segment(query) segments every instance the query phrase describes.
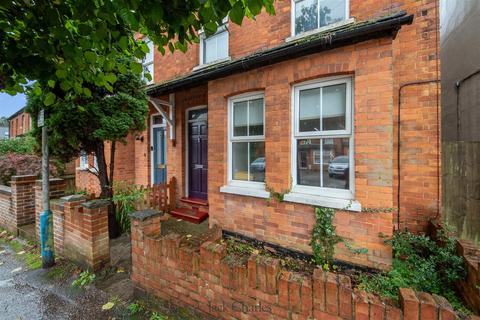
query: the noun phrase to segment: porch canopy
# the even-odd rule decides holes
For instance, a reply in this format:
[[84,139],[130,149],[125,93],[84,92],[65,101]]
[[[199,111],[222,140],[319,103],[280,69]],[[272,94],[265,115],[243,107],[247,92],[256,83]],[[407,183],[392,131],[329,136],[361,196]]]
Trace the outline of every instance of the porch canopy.
[[287,42],[276,47],[251,54],[244,57],[223,63],[216,64],[209,67],[203,68],[186,75],[160,83],[151,85],[146,87],[147,93],[150,97],[157,97],[162,94],[171,93],[179,89],[185,89],[208,83],[208,81],[270,65],[294,58],[316,53],[373,39],[390,36],[395,37],[397,33],[402,26],[413,22],[413,15],[409,15],[404,11],[400,11],[389,15],[366,21],[352,23]]

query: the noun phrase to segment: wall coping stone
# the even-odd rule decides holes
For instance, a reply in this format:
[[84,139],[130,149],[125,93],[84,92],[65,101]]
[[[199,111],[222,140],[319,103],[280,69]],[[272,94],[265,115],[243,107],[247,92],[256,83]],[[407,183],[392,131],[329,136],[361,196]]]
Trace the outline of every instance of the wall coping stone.
[[11,187],[3,185],[0,185],[0,193],[1,193],[5,194],[10,195],[12,191],[11,192]]
[[[49,185],[55,185],[62,184],[64,181],[64,179],[60,178],[53,178],[49,179]],[[36,179],[36,185],[41,187],[42,185],[42,180],[40,179]]]
[[163,216],[164,214],[164,212],[153,209],[146,209],[144,210],[136,211],[129,214],[130,219],[141,221],[144,221],[151,218],[158,216]]
[[69,195],[67,196],[61,197],[60,199],[65,202],[75,202],[79,201],[86,200],[86,197],[83,195]]
[[35,175],[15,175],[17,176],[12,176],[11,179],[10,183],[13,184],[31,183],[36,181],[37,180],[37,176]]
[[111,201],[107,199],[96,199],[94,200],[93,200],[83,203],[82,206],[89,209],[94,209],[108,206],[109,204],[110,206]]

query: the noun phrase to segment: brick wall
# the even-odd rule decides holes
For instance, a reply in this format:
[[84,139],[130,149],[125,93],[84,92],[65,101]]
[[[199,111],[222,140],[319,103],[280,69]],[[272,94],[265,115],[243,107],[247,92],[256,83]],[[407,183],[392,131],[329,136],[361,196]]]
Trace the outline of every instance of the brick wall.
[[29,114],[25,112],[22,112],[18,114],[18,115],[11,119],[9,119],[9,137],[12,138],[25,134],[29,132],[31,128],[31,119]]
[[14,223],[12,211],[12,207],[11,188],[7,186],[0,185],[0,226],[9,230],[10,231],[16,231],[16,227],[14,227]]
[[16,227],[32,223],[34,223],[35,219],[35,198],[34,187],[36,179],[36,176],[32,175],[26,175],[22,176],[13,176],[11,181],[12,199],[12,203],[13,211],[15,218]]
[[[209,168],[216,168],[209,171],[209,182],[210,224],[217,224],[225,229],[309,252],[309,240],[315,217],[311,206],[289,203],[271,205],[264,200],[220,193],[219,188],[227,183],[227,98],[243,92],[260,90],[264,92],[265,104],[265,135],[266,173],[265,182],[268,187],[278,192],[290,189],[292,172],[291,167],[291,85],[308,80],[342,74],[353,77],[354,87],[355,177],[355,197],[364,207],[389,208],[394,207],[393,188],[393,101],[392,48],[390,39],[379,39],[289,61],[210,82],[208,87],[209,129]],[[378,236],[379,231],[392,234],[393,215],[389,213],[344,213],[338,214],[336,224],[340,235],[351,240],[357,245],[370,249],[368,254],[362,258],[341,253],[341,257],[353,262],[362,259],[362,263],[373,267],[386,268],[390,263],[391,251]]]
[[401,307],[398,308],[387,304],[375,296],[353,289],[349,277],[316,269],[313,276],[300,274],[283,270],[278,260],[259,256],[253,254],[244,265],[225,259],[226,253],[225,243],[207,241],[202,243],[199,251],[181,244],[182,236],[173,233],[163,237],[159,236],[161,227],[161,216],[142,214],[132,219],[132,280],[135,288],[141,292],[147,292],[177,305],[190,307],[219,319],[403,319],[455,319],[455,314],[446,300],[439,296],[415,292],[409,289],[402,289],[400,295]]
[[104,201],[100,200],[96,200],[85,202],[85,198],[80,196],[68,196],[52,203],[52,209],[54,217],[54,243],[56,252],[68,258],[73,260],[83,266],[93,270],[98,270],[108,265],[110,260],[109,255],[108,216],[108,204]]

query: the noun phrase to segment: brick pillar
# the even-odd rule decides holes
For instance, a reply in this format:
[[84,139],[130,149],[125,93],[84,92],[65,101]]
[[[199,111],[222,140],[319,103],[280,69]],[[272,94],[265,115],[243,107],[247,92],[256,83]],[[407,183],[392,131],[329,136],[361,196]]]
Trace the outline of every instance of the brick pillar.
[[148,209],[146,210],[138,211],[130,214],[131,222],[131,233],[132,255],[132,273],[131,278],[133,283],[134,289],[143,291],[145,290],[146,260],[147,259],[145,249],[145,235],[161,234],[161,222],[163,213],[156,210]]
[[109,240],[108,217],[108,207],[110,203],[108,200],[94,200],[82,204],[83,208],[84,222],[82,230],[86,238],[88,247],[83,248],[87,251],[87,261],[93,270],[97,270],[109,264],[110,260],[109,253]]
[[13,176],[11,183],[12,202],[13,226],[14,232],[17,232],[17,227],[35,222],[35,197],[34,188],[36,177],[35,175],[24,175],[22,176]]
[[53,219],[54,241],[55,254],[62,256],[64,255],[64,248],[65,226],[65,210],[69,213],[73,211],[75,207],[79,206],[86,201],[85,196],[79,195],[72,195],[56,199],[51,201],[51,208],[53,215]]
[[7,186],[0,185],[0,226],[5,228],[10,231],[14,231],[13,221],[12,206],[12,195],[11,188]]
[[[34,189],[35,201],[35,234],[37,239],[39,239],[39,214],[43,211],[42,190],[42,180],[36,180]],[[65,180],[58,178],[51,178],[49,184],[49,193],[50,199],[56,199],[65,196],[66,184]]]

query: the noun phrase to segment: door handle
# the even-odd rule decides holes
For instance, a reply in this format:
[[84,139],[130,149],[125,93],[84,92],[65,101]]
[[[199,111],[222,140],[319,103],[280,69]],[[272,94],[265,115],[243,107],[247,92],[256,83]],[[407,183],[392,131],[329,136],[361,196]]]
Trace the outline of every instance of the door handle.
[[157,167],[159,169],[165,169],[166,167],[166,165],[164,164],[158,164]]
[[203,165],[199,165],[197,164],[193,167],[196,169],[203,169]]

